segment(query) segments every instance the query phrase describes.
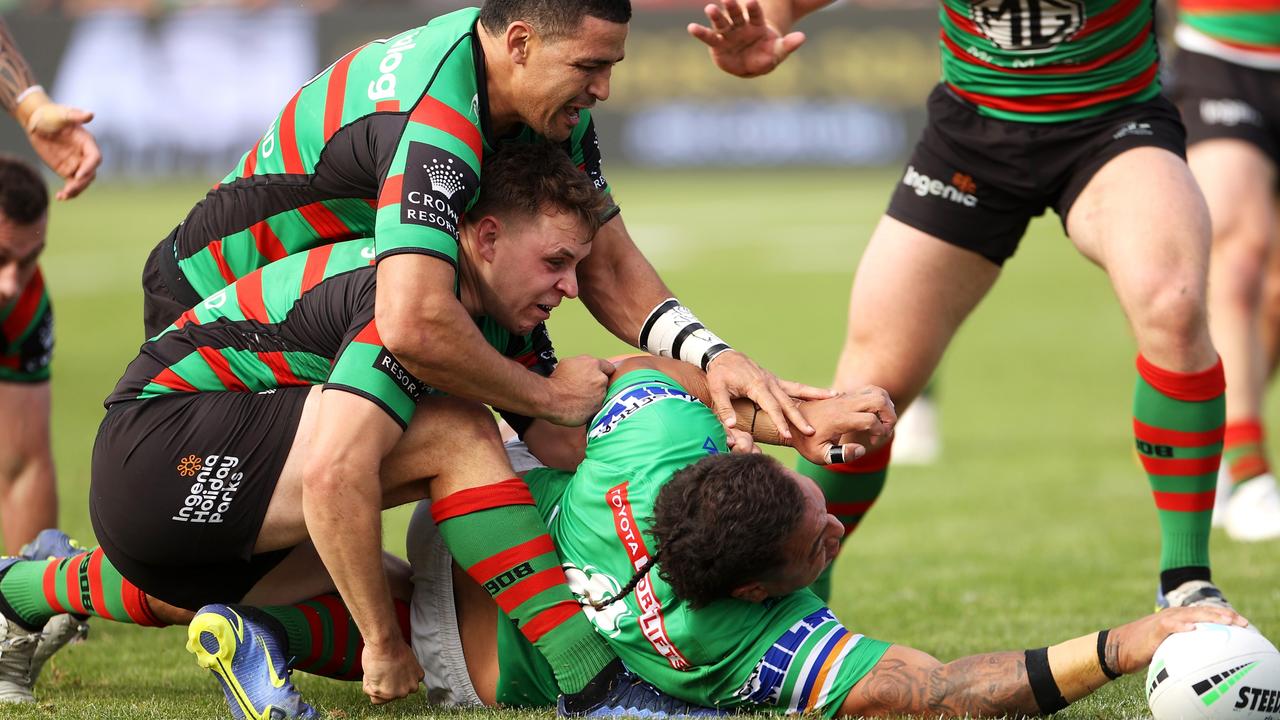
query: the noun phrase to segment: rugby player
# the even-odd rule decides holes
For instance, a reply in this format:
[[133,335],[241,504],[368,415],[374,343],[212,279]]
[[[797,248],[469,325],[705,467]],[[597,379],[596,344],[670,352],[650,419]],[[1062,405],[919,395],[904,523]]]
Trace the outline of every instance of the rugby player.
[[[846,340],[836,373],[836,390],[869,383],[883,387],[905,409],[927,381],[958,327],[993,285],[1032,218],[1052,207],[1079,252],[1106,271],[1138,344],[1132,431],[1154,496],[1161,532],[1158,604],[1226,603],[1211,579],[1208,541],[1224,424],[1224,375],[1208,331],[1205,297],[1210,235],[1208,210],[1184,159],[1185,132],[1175,107],[1161,96],[1152,3],[1135,0],[1090,0],[1050,11],[1038,2],[1009,4],[993,0],[940,0],[942,80],[928,98],[929,122],[858,267],[851,294]],[[706,7],[710,26],[690,25],[689,32],[709,46],[713,61],[725,71],[745,77],[769,72],[804,40],[792,23],[828,3],[824,0],[727,0]],[[802,466],[823,488],[833,511],[852,531],[884,487],[889,448],[834,469]],[[896,289],[919,288],[905,300]]]
[[1179,50],[1173,61],[1174,96],[1188,131],[1188,163],[1205,196],[1213,226],[1208,303],[1211,333],[1222,355],[1227,382],[1226,423],[1220,489],[1213,518],[1236,540],[1257,541],[1280,537],[1280,495],[1268,463],[1262,419],[1262,402],[1270,369],[1263,341],[1263,307],[1269,255],[1275,252],[1277,232],[1277,165],[1280,155],[1280,6],[1256,7],[1214,0],[1181,0],[1175,37]]
[[92,114],[83,110],[54,103],[39,84],[9,31],[7,24],[0,18],[0,106],[13,117],[24,130],[32,147],[46,164],[67,182],[55,196],[61,201],[78,196],[93,180],[102,158],[95,139],[82,125],[92,120]]
[[[1165,636],[1200,621],[1244,624],[1231,609],[1216,607],[1180,608],[1043,649],[972,656],[944,665],[921,651],[851,633],[807,587],[836,554],[843,529],[812,480],[763,455],[729,454],[724,430],[699,398],[709,397],[698,370],[664,358],[626,359],[619,367],[604,407],[589,426],[586,459],[574,473],[544,468],[516,443],[508,448],[545,520],[587,614],[637,674],[673,696],[712,708],[819,712],[828,717],[913,714],[936,716],[1043,714],[1052,712],[1123,674],[1141,671]],[[555,701],[555,688],[546,665],[487,596],[452,560],[433,523],[454,510],[449,500],[418,507],[409,530],[408,548],[415,573],[411,625],[414,649],[426,675],[429,699],[443,705],[545,706]],[[875,448],[892,424],[892,407],[883,391],[870,389],[802,406],[824,443]],[[256,626],[265,635],[307,645],[305,620],[293,607],[264,608]],[[761,414],[756,439],[776,442],[779,436]],[[219,616],[227,609],[207,608],[204,612]]]
[[[454,553],[475,563],[531,569],[494,592],[555,669],[569,712],[590,709],[605,697],[622,664],[578,611],[553,551],[536,511],[505,491],[500,481],[513,475],[495,438],[490,464],[440,467],[485,453],[484,439],[451,432],[455,416],[493,421],[482,404],[446,397],[405,369],[381,342],[375,316],[377,270],[374,240],[355,239],[283,258],[213,294],[143,346],[110,397],[94,452],[90,513],[101,547],[55,563],[6,560],[0,576],[0,606],[9,640],[20,641],[54,613],[67,611],[145,625],[189,622],[193,610],[211,602],[293,602],[328,594],[335,611],[360,625],[365,643],[358,654],[366,691],[375,703],[413,693],[422,673],[402,637],[381,549],[380,510],[424,497],[451,499],[466,509],[440,526]],[[575,269],[589,251],[605,200],[559,148],[546,144],[512,145],[486,158],[486,192],[460,226],[458,300],[489,345],[529,370],[551,376],[613,369],[606,361],[583,356],[558,364],[542,323],[546,308],[577,295]],[[229,701],[242,696],[232,667],[216,661],[236,647],[236,635],[224,621],[221,646],[192,646],[223,681]],[[0,665],[20,666],[29,644],[0,644]],[[276,706],[290,715],[310,712],[286,691]],[[233,711],[256,717],[271,710],[233,704]],[[533,422],[508,411],[509,422],[522,429]]]
[[[601,193],[609,194],[590,108],[609,97],[612,68],[622,60],[631,10],[629,0],[489,0],[482,5],[438,17],[427,24],[352,50],[298,91],[258,143],[153,252],[144,267],[144,324],[150,337],[173,321],[179,314],[241,276],[280,257],[339,240],[367,236],[375,239],[380,281],[376,314],[383,341],[409,372],[441,390],[570,426],[583,424],[598,408],[607,379],[601,372],[555,383],[527,372],[488,347],[454,297],[458,221],[478,199],[482,157],[504,142],[560,143]],[[782,426],[788,417],[807,432],[787,394],[819,397],[821,390],[782,383],[705,328],[670,292],[629,237],[617,207],[609,202],[590,257],[580,270],[583,300],[594,316],[618,338],[655,354],[678,357],[709,371],[719,414],[732,424],[731,396],[749,396]]]

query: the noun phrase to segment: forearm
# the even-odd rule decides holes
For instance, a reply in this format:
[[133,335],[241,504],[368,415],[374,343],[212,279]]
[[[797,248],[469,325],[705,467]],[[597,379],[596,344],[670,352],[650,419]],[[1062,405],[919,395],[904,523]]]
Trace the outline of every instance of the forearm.
[[[34,107],[29,106],[27,100],[33,93],[24,98],[23,94],[37,84],[34,76],[24,57],[20,53],[6,23],[0,19],[0,105],[9,113],[17,118],[25,129],[26,121]],[[20,100],[22,100],[23,114],[19,115]]]
[[780,33],[785,34],[793,28],[794,24],[807,15],[831,3],[834,0],[758,0],[767,21]]
[[645,320],[654,308],[673,294],[653,267],[634,244],[625,227],[621,215],[617,215],[599,229],[595,237],[591,254],[581,263],[578,270],[581,299],[596,320],[617,337],[633,347],[638,347],[638,339]]

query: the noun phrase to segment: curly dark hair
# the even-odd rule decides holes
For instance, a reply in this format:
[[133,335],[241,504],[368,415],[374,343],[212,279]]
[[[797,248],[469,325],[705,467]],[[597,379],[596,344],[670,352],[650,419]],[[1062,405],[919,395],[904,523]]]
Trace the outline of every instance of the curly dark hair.
[[480,197],[467,215],[476,218],[486,215],[506,216],[513,211],[529,216],[552,209],[576,213],[587,226],[593,236],[608,205],[608,198],[595,187],[590,177],[576,166],[561,146],[549,143],[508,143],[485,157],[482,166],[482,184]]
[[511,23],[518,20],[525,20],[538,32],[550,39],[563,37],[577,30],[584,18],[588,16],[615,23],[629,23],[632,13],[630,0],[486,0],[483,4],[478,20],[488,32],[495,35],[504,32]]
[[24,226],[32,224],[45,215],[48,207],[48,191],[40,174],[27,163],[17,157],[0,154],[0,213],[15,224]]
[[745,583],[770,577],[786,561],[785,544],[801,520],[805,504],[803,493],[779,462],[766,455],[711,455],[677,472],[658,494],[649,532],[662,556],[657,570],[678,596],[697,609],[726,596]]

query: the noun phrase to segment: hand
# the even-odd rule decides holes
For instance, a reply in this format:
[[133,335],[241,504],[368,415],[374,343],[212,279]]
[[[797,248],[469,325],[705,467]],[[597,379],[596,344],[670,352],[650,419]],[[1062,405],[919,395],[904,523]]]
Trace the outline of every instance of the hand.
[[690,34],[707,45],[713,62],[722,70],[738,77],[749,78],[769,73],[806,40],[803,32],[791,32],[783,35],[772,25],[766,22],[758,0],[722,0],[722,5],[709,4],[704,9],[710,23],[710,27],[691,22],[687,29]]
[[732,429],[726,429],[726,441],[731,453],[738,454],[757,454],[762,453],[760,449],[755,443],[754,439],[750,433],[739,429],[734,428]]
[[1133,622],[1112,629],[1108,636],[1105,652],[1108,667],[1123,674],[1138,672],[1149,665],[1158,646],[1172,633],[1194,630],[1195,623],[1212,623],[1248,627],[1248,621],[1232,610],[1220,607],[1195,606],[1167,609]]
[[717,355],[709,365],[706,377],[714,411],[720,419],[726,430],[733,430],[736,424],[736,414],[731,403],[732,398],[743,397],[750,399],[765,412],[775,424],[784,440],[791,441],[792,437],[789,427],[793,425],[806,435],[811,435],[815,432],[796,405],[795,399],[812,400],[829,398],[835,395],[833,391],[781,380],[759,366],[741,352],[730,350]]
[[67,182],[56,195],[57,199],[64,200],[76,197],[95,179],[96,171],[102,160],[101,153],[93,136],[83,126],[94,118],[92,113],[79,109],[47,102],[35,109],[28,119],[26,128],[31,145],[49,167]]
[[401,639],[397,639],[385,646],[366,645],[362,653],[363,676],[363,690],[374,705],[379,705],[403,698],[417,691],[419,684],[424,677],[424,673],[412,651]]
[[[876,386],[866,386],[852,393],[828,399],[805,403],[800,409],[815,429],[813,436],[803,436],[794,440],[794,448],[812,463],[823,464],[834,462],[848,462],[882,447],[891,436],[897,419],[893,403],[886,391]],[[833,461],[832,451],[839,447],[839,453]]]
[[611,375],[615,368],[613,363],[591,356],[583,355],[562,360],[548,380],[552,386],[551,395],[543,406],[548,409],[544,419],[556,424],[572,427],[586,425],[600,409]]

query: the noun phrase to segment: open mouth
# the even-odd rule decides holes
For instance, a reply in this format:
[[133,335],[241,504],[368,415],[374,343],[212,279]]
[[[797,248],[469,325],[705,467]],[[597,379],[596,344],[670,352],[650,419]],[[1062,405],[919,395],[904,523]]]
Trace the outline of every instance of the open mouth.
[[567,107],[565,111],[571,126],[576,126],[580,119],[581,108],[575,107]]
[[541,304],[537,304],[537,307],[548,315],[550,315],[554,307],[550,305]]

